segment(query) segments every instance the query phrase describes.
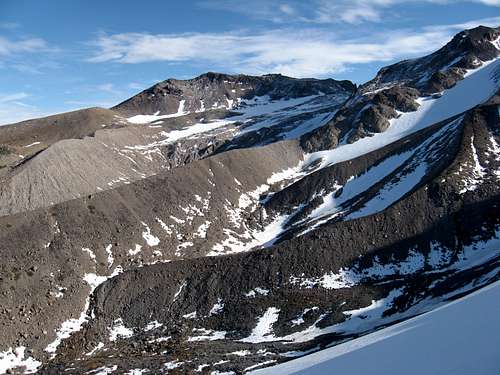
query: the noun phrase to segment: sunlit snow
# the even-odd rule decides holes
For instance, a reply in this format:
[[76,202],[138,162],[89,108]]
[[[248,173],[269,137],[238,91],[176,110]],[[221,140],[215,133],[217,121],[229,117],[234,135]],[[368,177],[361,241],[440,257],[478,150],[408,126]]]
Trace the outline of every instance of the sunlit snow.
[[430,374],[435,375],[453,374],[458,375],[489,375],[497,373],[499,364],[498,349],[500,345],[500,336],[494,333],[494,328],[500,326],[500,281],[459,300],[427,313],[373,333],[274,367],[254,372],[260,375],[304,374],[311,375],[336,374],[352,375],[356,374],[387,375],[405,374],[410,375]]

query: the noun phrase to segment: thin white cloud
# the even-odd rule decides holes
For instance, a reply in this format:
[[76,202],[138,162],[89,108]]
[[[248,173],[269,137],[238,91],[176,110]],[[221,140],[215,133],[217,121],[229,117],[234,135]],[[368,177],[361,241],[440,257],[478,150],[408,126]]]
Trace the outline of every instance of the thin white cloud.
[[0,22],[0,29],[13,30],[20,28],[20,24],[13,22]]
[[431,26],[427,27],[428,30],[437,31],[445,31],[456,32],[476,27],[480,25],[490,27],[500,27],[500,16],[492,17],[455,24]]
[[344,22],[352,24],[356,24],[366,21],[377,22],[381,19],[380,8],[390,5],[391,1],[366,1],[364,0],[340,1],[316,0],[316,10],[313,15],[313,16],[308,19],[310,22],[325,23]]
[[6,56],[15,54],[20,53],[29,52],[33,52],[48,51],[49,47],[47,43],[43,39],[37,38],[33,38],[13,40],[2,36],[0,36],[0,56]]
[[[132,82],[128,84],[128,88],[134,90],[144,90],[147,86],[146,84],[142,84],[137,82]],[[154,81],[157,82],[159,81]]]
[[115,88],[114,84],[110,83],[104,83],[106,84],[101,84],[96,86],[95,89],[96,91],[100,91],[106,93],[114,95],[121,95],[123,94],[122,91],[121,91],[116,88]]
[[279,5],[279,10],[285,14],[292,16],[296,14],[296,10],[289,4],[283,4]]
[[58,48],[50,45],[42,38],[32,38],[8,37],[0,34],[0,69],[5,69],[14,70],[18,72],[38,75],[49,69],[55,69],[60,68],[61,64],[55,60],[53,55],[62,51]]
[[379,22],[384,19],[383,14],[396,5],[427,2],[444,5],[452,5],[458,3],[475,3],[490,6],[500,6],[500,0],[310,0],[306,1],[296,0],[288,0],[284,2],[274,2],[259,0],[253,0],[251,7],[246,0],[206,0],[198,3],[202,7],[239,13],[254,18],[278,23],[289,22],[299,22],[325,24],[336,23],[359,24],[365,22]]
[[[92,62],[112,62],[132,64],[157,61],[172,62],[185,62],[204,65],[207,70],[211,69],[256,74],[275,72],[298,77],[311,76],[323,76],[342,71],[349,65],[391,61],[398,59],[417,56],[430,52],[445,44],[464,24],[460,25],[441,25],[425,28],[421,30],[392,30],[386,33],[366,36],[356,39],[346,40],[337,38],[335,33],[322,31],[315,29],[303,29],[299,32],[286,29],[278,29],[257,34],[231,33],[151,34],[141,33],[126,33],[110,35],[103,35],[93,43],[97,48],[95,55],[88,60]],[[500,17],[468,22],[466,27],[471,27],[481,24],[500,24]]]
[[30,95],[24,92],[18,92],[20,93],[4,94],[0,94],[0,103],[4,103],[16,101],[29,97]]
[[42,116],[49,114],[41,110],[37,107],[23,102],[22,100],[31,96],[30,94],[23,92],[14,92],[16,93],[0,94],[0,126],[17,122],[32,118],[36,118]]
[[[264,0],[252,0],[251,5],[249,5],[248,1],[240,0],[204,0],[197,3],[199,7],[210,9],[227,11],[242,14],[255,19],[262,19],[277,23],[282,23],[291,19],[302,18],[298,11],[300,8],[293,2],[274,1]],[[304,2],[308,7],[315,4],[307,2]]]
[[496,6],[500,6],[500,0],[478,0],[475,2],[486,4],[484,5]]

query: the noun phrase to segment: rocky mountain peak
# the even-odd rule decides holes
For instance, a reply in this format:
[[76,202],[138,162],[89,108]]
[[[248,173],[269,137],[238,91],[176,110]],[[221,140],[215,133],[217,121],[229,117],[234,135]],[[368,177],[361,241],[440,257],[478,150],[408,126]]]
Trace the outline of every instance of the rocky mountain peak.
[[288,99],[316,95],[337,93],[351,95],[357,87],[350,81],[337,81],[333,79],[300,79],[284,76],[280,74],[269,74],[261,76],[240,75],[232,75],[213,72],[207,72],[193,79],[183,80],[169,79],[154,85],[113,108],[120,113],[128,116],[142,114],[170,114],[184,112],[201,112],[205,110],[222,108],[230,110],[238,104],[242,99],[251,99],[255,97],[268,96],[270,100]]
[[374,79],[361,86],[360,91],[364,93],[402,84],[413,87],[428,93],[438,92],[451,87],[462,77],[466,70],[477,68],[484,61],[491,60],[500,54],[498,39],[500,35],[500,28],[492,28],[480,26],[473,29],[463,31],[455,35],[451,41],[438,50],[426,56],[416,59],[406,60],[384,67],[379,71]]
[[[451,41],[441,48],[433,53],[423,57],[399,62],[380,69],[375,78],[359,87],[352,99],[345,104],[328,124],[303,136],[301,141],[303,148],[309,152],[336,147],[339,142],[354,142],[364,137],[385,131],[389,126],[391,120],[399,117],[401,113],[416,111],[421,104],[416,99],[433,96],[438,97],[444,90],[452,88],[462,79],[469,70],[476,69],[498,57],[500,53],[500,28],[492,28],[480,26],[469,30],[465,30],[455,35]],[[498,69],[495,75],[499,76]]]

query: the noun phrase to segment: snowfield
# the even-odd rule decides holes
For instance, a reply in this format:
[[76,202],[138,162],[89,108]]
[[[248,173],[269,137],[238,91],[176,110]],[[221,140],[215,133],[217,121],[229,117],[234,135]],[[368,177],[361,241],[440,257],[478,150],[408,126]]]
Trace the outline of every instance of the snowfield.
[[286,363],[253,372],[260,375],[301,374],[315,375],[334,374],[348,375],[352,374],[377,375],[419,375],[423,374],[432,375],[490,375],[500,373],[500,336],[497,331],[500,326],[500,280],[489,286],[440,308],[376,332]]

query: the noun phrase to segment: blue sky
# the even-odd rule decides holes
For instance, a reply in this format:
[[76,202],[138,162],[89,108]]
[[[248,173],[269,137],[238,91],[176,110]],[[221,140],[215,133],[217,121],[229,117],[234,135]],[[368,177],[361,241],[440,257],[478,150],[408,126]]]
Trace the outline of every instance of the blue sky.
[[184,79],[209,71],[256,74],[276,72],[299,77],[329,77],[361,83],[371,78],[380,67],[405,58],[420,56],[436,50],[460,30],[482,24],[500,27],[500,0],[310,0],[250,1],[232,0],[167,1],[153,0],[132,1],[80,0],[0,0],[0,7],[0,124],[91,106],[112,106],[158,81],[172,77]]

